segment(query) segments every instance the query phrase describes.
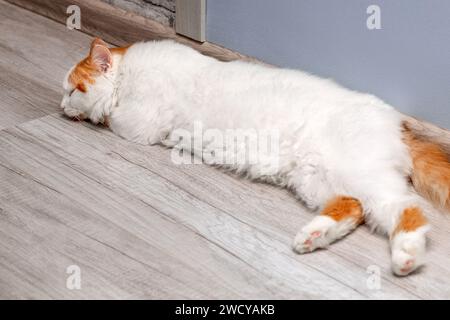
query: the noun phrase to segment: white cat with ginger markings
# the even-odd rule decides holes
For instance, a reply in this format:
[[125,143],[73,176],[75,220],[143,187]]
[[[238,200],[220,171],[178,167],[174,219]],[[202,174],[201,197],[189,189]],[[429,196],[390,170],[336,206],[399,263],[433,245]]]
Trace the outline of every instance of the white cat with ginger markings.
[[[310,208],[321,212],[311,222],[302,228],[295,238],[293,246],[297,253],[307,253],[319,248],[324,248],[348,234],[363,222],[389,236],[391,247],[393,273],[406,276],[424,263],[426,236],[429,226],[425,217],[426,206],[416,192],[420,193],[441,207],[450,208],[450,164],[448,158],[437,145],[419,139],[407,128],[401,114],[374,96],[351,91],[332,82],[298,71],[273,68],[241,61],[223,62],[207,57],[188,47],[168,40],[153,42],[138,43],[126,48],[109,48],[101,39],[95,39],[92,43],[89,55],[70,70],[64,82],[65,94],[61,104],[64,111],[71,118],[107,124],[112,131],[123,138],[142,144],[175,146],[180,138],[173,134],[176,129],[192,130],[194,122],[200,122],[205,129],[225,130],[232,129],[276,130],[279,134],[279,151],[276,170],[269,175],[265,169],[275,160],[265,156],[257,163],[238,162],[227,167],[232,170],[245,173],[249,178],[272,182],[289,189]],[[201,155],[202,150],[189,149],[190,144],[186,144],[186,151]]]

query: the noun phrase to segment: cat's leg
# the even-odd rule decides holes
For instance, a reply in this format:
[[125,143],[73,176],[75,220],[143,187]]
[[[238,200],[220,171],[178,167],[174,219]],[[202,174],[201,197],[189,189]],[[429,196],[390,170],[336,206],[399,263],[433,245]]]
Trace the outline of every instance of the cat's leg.
[[395,274],[402,276],[407,275],[415,270],[419,267],[424,264],[426,247],[426,234],[429,229],[428,223],[421,209],[417,206],[412,206],[404,209],[397,221],[396,226],[390,233],[391,254],[392,264],[392,269]]
[[424,264],[426,247],[426,234],[430,227],[424,215],[422,207],[423,200],[413,194],[397,194],[392,190],[391,194],[380,198],[380,194],[375,194],[365,202],[367,211],[365,220],[368,225],[385,233],[389,236],[391,251],[391,264],[393,272],[397,275],[403,276],[412,272]]
[[353,230],[364,221],[362,206],[359,200],[351,197],[343,196],[336,196],[328,202],[322,210],[320,215],[316,217],[308,224],[302,228],[295,238],[293,246],[294,250],[299,253],[306,253],[311,252],[318,248],[323,248],[346,235]]
[[397,275],[404,276],[412,272],[424,264],[426,247],[426,233],[430,228],[426,219],[420,206],[412,202],[404,205],[404,201],[400,201],[382,205],[371,209],[366,221],[370,225],[375,226],[381,231],[385,232],[389,235],[391,250],[391,263],[393,272]]

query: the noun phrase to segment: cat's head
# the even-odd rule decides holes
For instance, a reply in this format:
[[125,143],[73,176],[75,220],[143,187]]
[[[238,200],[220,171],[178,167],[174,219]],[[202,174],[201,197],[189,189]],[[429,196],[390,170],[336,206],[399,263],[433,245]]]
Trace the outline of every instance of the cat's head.
[[113,63],[113,57],[111,51],[105,42],[100,39],[96,38],[91,44],[89,55],[70,69],[63,82],[64,94],[61,105],[65,114],[72,119],[79,120],[90,119],[93,123],[104,122],[110,108],[114,87],[112,67]]

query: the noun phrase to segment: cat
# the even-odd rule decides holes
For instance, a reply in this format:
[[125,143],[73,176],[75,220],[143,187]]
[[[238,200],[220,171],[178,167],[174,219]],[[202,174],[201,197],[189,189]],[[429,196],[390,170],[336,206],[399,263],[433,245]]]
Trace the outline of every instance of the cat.
[[[450,164],[446,154],[437,145],[416,137],[406,124],[404,116],[375,96],[348,90],[331,81],[299,71],[276,68],[243,61],[223,62],[203,55],[191,48],[170,40],[142,42],[123,48],[111,48],[99,38],[92,41],[88,56],[69,70],[63,84],[65,94],[61,103],[64,113],[71,118],[105,124],[116,134],[128,140],[142,144],[160,144],[202,156],[208,146],[221,147],[220,143],[207,142],[200,148],[196,148],[190,143],[182,143],[177,130],[193,132],[196,123],[207,129],[225,133],[228,129],[253,129],[257,132],[268,131],[278,133],[278,146],[276,156],[261,155],[254,164],[244,160],[225,164],[212,160],[211,165],[219,165],[246,175],[251,179],[267,181],[289,189],[308,207],[321,213],[299,231],[294,240],[293,249],[301,254],[324,248],[348,234],[361,224],[365,223],[388,236],[391,248],[391,264],[394,274],[401,276],[409,274],[424,264],[427,231],[431,228],[424,214],[430,209],[419,195],[423,195],[440,207],[450,209]],[[225,150],[227,153],[243,152],[242,148]]]

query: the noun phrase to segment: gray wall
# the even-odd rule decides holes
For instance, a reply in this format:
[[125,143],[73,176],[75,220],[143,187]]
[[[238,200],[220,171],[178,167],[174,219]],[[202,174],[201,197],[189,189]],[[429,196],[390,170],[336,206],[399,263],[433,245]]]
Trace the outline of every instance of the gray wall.
[[[450,0],[444,0],[234,0],[207,0],[207,40],[280,66],[298,68],[325,77],[330,77],[345,86],[360,91],[373,93],[402,111],[450,129]],[[367,7],[373,3],[381,7],[381,30],[370,30],[366,27]]]

